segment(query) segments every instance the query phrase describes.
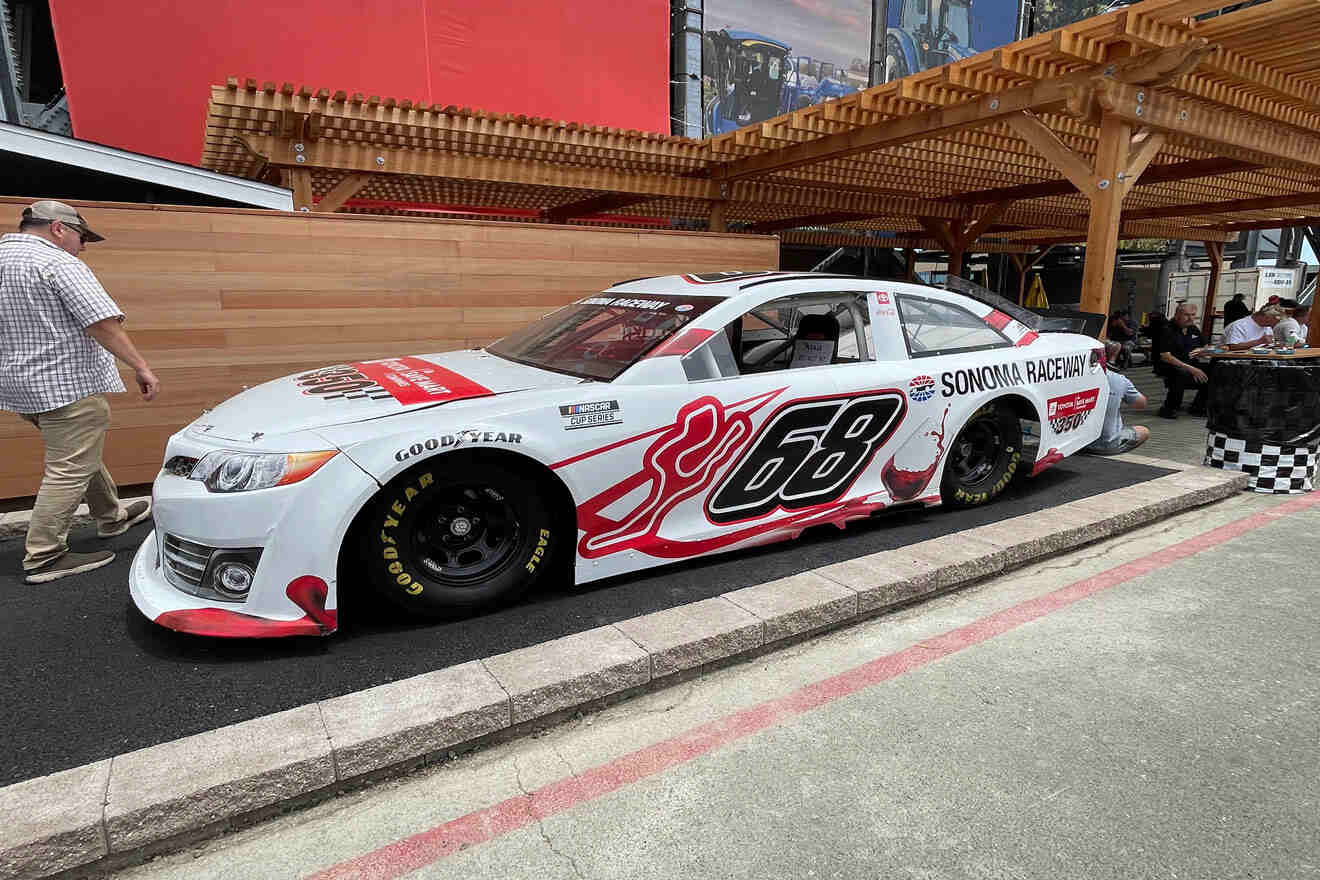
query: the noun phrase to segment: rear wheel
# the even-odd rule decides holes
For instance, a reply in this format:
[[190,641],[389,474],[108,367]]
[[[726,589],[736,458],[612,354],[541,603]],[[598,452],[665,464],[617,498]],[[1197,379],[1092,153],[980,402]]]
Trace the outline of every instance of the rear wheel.
[[976,411],[963,427],[948,450],[941,489],[943,503],[955,507],[966,508],[986,503],[1001,494],[1015,476],[1020,462],[1022,437],[1020,424],[1015,414],[1006,408],[991,404]]
[[522,470],[466,457],[445,456],[411,469],[390,483],[382,493],[367,533],[367,565],[371,583],[390,601],[424,617],[459,616],[510,603],[530,589],[549,566],[560,539],[561,528],[552,525],[550,506],[533,477]]

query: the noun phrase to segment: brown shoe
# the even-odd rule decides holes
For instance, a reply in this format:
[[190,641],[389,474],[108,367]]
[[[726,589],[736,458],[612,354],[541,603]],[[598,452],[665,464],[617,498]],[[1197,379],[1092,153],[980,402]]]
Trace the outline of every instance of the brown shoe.
[[114,561],[116,555],[110,551],[100,551],[91,553],[81,553],[69,552],[58,558],[35,569],[25,572],[24,584],[38,584],[50,582],[67,576],[90,571],[106,566]]
[[134,525],[141,522],[149,517],[151,513],[151,499],[141,499],[124,506],[125,518],[107,527],[97,526],[97,538],[106,539],[125,533]]

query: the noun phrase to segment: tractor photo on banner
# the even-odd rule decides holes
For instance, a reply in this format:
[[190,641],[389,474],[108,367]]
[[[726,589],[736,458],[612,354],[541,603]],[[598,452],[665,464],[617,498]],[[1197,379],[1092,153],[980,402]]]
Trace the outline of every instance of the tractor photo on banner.
[[888,0],[887,25],[883,43],[883,81],[887,82],[921,71],[966,58],[974,54],[1010,43],[1026,31],[1020,12],[1020,0]]
[[713,0],[705,6],[702,54],[702,135],[722,134],[798,109],[859,91],[868,86],[872,0],[835,0],[807,3],[784,0]]

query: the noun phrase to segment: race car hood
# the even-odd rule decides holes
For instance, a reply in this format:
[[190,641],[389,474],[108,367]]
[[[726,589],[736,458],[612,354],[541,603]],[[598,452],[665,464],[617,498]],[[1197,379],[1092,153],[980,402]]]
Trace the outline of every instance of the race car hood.
[[330,366],[273,380],[243,391],[204,414],[185,431],[210,438],[256,443],[264,437],[375,419],[462,400],[538,388],[557,388],[579,383],[581,379],[514,363],[478,350],[408,356]]

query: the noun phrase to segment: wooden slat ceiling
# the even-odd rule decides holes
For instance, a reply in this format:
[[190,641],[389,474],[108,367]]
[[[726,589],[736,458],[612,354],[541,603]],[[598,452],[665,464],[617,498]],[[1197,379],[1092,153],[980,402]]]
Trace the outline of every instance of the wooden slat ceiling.
[[788,239],[869,240],[867,230],[895,233],[905,242],[931,242],[930,219],[965,228],[993,206],[998,216],[980,232],[979,248],[1085,240],[1091,203],[1042,151],[1042,136],[1084,170],[1094,161],[1101,113],[1120,116],[1137,132],[1158,135],[1158,151],[1122,201],[1121,236],[1226,240],[1245,225],[1288,225],[1320,214],[1320,1],[1276,0],[1198,21],[1195,16],[1217,9],[1223,0],[1146,0],[1136,5],[705,141],[268,82],[232,79],[211,91],[203,166],[228,174],[284,181],[308,209],[441,214],[474,206],[537,222],[581,222],[702,228],[708,221],[735,230],[784,233]]

